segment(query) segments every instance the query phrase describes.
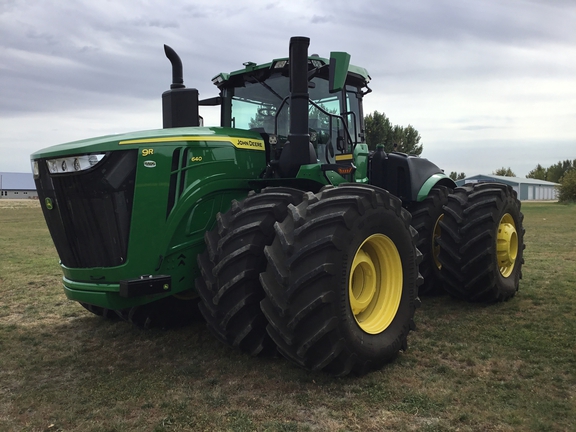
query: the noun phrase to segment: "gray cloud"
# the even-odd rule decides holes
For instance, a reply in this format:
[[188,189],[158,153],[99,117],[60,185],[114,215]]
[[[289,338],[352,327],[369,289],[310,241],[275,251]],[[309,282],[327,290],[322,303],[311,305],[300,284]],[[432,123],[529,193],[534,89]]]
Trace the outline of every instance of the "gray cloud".
[[[448,170],[462,171],[460,149],[506,142],[514,149],[521,141],[532,147],[545,138],[556,143],[554,159],[567,158],[575,137],[576,57],[576,4],[572,1],[489,0],[391,1],[356,0],[352,6],[348,0],[236,1],[154,1],[127,3],[120,2],[54,1],[33,2],[13,0],[0,3],[0,171],[28,170],[28,153],[59,141],[136,128],[159,127],[160,95],[170,84],[170,63],[164,58],[162,44],[172,45],[184,60],[185,85],[198,88],[202,97],[215,96],[216,90],[209,80],[218,73],[240,69],[245,61],[265,62],[287,55],[289,36],[300,35],[311,36],[311,51],[325,56],[332,50],[351,52],[353,63],[367,67],[373,79],[373,93],[366,98],[366,111],[385,111],[394,123],[414,125],[422,135],[426,153],[435,154]],[[524,151],[528,166],[542,163],[541,152]],[[478,171],[487,171],[494,158],[481,163],[477,157]],[[39,131],[46,142],[38,142]],[[98,118],[98,126],[89,119]]]

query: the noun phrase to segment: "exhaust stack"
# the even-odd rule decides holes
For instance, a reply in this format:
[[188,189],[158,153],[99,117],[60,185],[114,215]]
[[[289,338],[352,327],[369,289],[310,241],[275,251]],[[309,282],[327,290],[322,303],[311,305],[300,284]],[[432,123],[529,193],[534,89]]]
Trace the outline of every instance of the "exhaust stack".
[[279,169],[282,177],[295,177],[302,165],[317,163],[316,153],[310,141],[308,109],[309,98],[308,87],[308,47],[311,39],[304,37],[291,37],[290,42],[289,58],[290,88],[290,129],[287,141],[283,148],[279,161]]
[[162,94],[163,128],[186,127],[195,127],[200,126],[199,112],[198,89],[186,88],[183,82],[183,69],[181,59],[171,47],[164,45],[165,54],[172,64],[172,83],[169,90]]

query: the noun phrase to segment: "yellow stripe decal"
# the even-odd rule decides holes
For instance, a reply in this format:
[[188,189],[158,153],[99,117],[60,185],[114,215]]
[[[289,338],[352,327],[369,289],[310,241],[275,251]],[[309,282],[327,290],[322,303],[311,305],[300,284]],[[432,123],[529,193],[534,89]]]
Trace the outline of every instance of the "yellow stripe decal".
[[353,154],[339,154],[341,155],[336,155],[335,158],[336,161],[348,160],[352,160],[353,158]]
[[190,141],[194,142],[199,141],[209,141],[213,142],[217,141],[224,142],[230,142],[235,148],[265,151],[264,141],[262,140],[247,138],[238,138],[218,136],[175,136],[171,137],[164,137],[137,139],[120,141],[118,145],[144,144],[149,143],[162,143],[169,142]]

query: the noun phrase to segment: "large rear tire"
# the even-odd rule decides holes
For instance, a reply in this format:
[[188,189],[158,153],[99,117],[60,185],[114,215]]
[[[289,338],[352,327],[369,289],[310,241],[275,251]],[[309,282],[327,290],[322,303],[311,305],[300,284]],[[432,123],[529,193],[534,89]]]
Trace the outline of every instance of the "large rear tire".
[[268,354],[276,351],[276,346],[266,332],[267,321],[260,308],[260,302],[265,296],[259,281],[259,274],[266,269],[266,259],[264,255],[264,247],[272,243],[275,235],[273,224],[286,218],[288,204],[297,204],[302,200],[303,191],[284,187],[264,188],[260,193],[251,192],[247,198],[240,202],[234,201],[229,212],[217,215],[217,227],[205,235],[207,250],[198,256],[198,263],[203,277],[196,279],[196,287],[201,299],[200,310],[205,319],[210,330],[224,343],[253,355]]
[[443,206],[448,202],[449,188],[438,185],[431,189],[430,193],[424,200],[413,204],[408,208],[412,215],[412,226],[417,230],[419,235],[417,245],[423,257],[419,270],[424,279],[423,283],[419,288],[419,295],[436,294],[441,291],[443,285],[441,271],[441,265],[438,259],[439,251],[438,239],[441,234],[440,222],[444,214]]
[[352,372],[361,374],[378,367],[397,356],[399,350],[406,349],[408,332],[414,328],[413,316],[419,303],[417,295],[418,285],[421,281],[418,271],[420,255],[415,246],[417,233],[410,225],[410,213],[401,207],[401,201],[384,190],[370,186],[349,184],[336,187],[327,186],[317,194],[307,193],[303,202],[297,206],[291,206],[284,222],[275,224],[276,237],[271,245],[264,249],[269,264],[260,277],[267,297],[260,303],[269,323],[268,332],[284,356],[306,369],[321,370],[340,377]]
[[442,231],[439,241],[440,249],[439,260],[442,266],[441,271],[445,281],[445,289],[454,297],[470,301],[483,301],[487,302],[504,301],[514,296],[518,290],[523,260],[524,240],[523,215],[520,210],[521,206],[516,193],[510,186],[496,183],[476,183],[457,188],[449,196],[448,204],[444,207],[445,215],[440,223]]

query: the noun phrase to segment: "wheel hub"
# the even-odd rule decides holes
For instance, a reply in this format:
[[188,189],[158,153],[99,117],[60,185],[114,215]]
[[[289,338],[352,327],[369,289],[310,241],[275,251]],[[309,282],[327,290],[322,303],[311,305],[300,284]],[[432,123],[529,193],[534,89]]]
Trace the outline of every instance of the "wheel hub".
[[370,334],[378,334],[385,330],[390,324],[396,315],[400,302],[402,291],[403,282],[402,265],[399,253],[393,241],[387,236],[380,234],[374,234],[366,239],[357,250],[352,263],[349,282],[349,298],[350,306],[356,321],[362,330]]
[[517,233],[514,221],[512,217],[508,212],[502,218],[498,227],[497,246],[497,256],[499,269],[502,276],[507,277],[511,275],[515,264],[518,252],[518,240]]
[[356,255],[355,261],[353,266],[354,270],[352,274],[352,282],[351,286],[352,294],[350,301],[354,316],[366,310],[376,293],[376,270],[373,262],[369,255],[362,250],[359,250]]

